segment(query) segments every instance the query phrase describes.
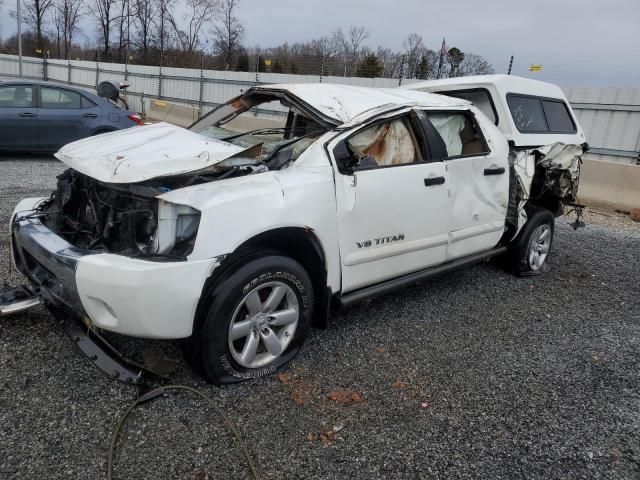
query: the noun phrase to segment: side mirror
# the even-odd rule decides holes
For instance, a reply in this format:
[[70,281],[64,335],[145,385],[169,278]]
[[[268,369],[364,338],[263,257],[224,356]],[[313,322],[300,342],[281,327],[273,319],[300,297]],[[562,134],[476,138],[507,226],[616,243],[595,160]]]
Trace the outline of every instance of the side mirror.
[[351,153],[345,141],[342,141],[335,147],[333,152],[334,156],[338,169],[342,173],[351,175],[353,173],[353,168],[359,163],[359,159]]

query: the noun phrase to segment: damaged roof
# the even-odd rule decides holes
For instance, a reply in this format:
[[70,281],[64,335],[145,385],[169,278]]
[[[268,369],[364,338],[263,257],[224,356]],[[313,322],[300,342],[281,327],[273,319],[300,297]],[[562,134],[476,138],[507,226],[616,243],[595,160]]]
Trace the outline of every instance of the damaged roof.
[[465,100],[410,90],[364,87],[345,85],[314,83],[306,84],[288,84],[266,85],[254,88],[258,90],[279,90],[287,92],[303,101],[319,111],[325,116],[336,120],[340,123],[349,123],[364,113],[392,106],[411,106],[416,105],[430,107],[468,106],[469,102]]

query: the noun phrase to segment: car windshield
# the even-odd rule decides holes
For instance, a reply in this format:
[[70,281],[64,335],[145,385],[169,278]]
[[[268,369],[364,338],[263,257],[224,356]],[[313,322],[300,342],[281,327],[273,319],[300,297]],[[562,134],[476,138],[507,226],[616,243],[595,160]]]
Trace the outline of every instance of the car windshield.
[[191,130],[206,136],[231,143],[245,148],[256,147],[250,150],[256,158],[265,161],[273,159],[276,155],[289,161],[295,160],[305,150],[321,135],[328,129],[305,114],[285,99],[280,93],[268,94],[261,92],[251,92],[219,107],[203,117],[190,127]]

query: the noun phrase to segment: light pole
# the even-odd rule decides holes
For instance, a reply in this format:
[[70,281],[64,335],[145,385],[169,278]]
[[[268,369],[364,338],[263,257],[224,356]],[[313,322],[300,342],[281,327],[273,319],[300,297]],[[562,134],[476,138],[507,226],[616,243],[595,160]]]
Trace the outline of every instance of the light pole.
[[19,76],[22,77],[23,73],[22,52],[22,48],[21,25],[21,0],[17,0],[17,8],[16,12],[17,20],[17,28],[18,44],[19,66]]

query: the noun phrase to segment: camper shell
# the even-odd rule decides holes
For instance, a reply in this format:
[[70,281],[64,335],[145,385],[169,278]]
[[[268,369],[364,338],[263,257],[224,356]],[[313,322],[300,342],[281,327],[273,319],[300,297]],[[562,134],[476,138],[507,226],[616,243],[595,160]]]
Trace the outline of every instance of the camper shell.
[[562,89],[556,85],[526,78],[508,75],[481,75],[437,80],[420,81],[406,85],[399,88],[440,94],[470,101],[494,122],[513,147],[526,148],[559,143],[581,145],[586,143],[585,135]]

